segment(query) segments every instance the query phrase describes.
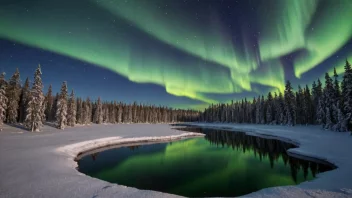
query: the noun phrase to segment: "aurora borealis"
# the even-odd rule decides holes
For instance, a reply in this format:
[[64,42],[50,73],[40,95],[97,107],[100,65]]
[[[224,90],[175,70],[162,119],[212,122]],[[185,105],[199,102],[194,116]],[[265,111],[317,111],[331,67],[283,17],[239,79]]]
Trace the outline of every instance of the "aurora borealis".
[[[60,77],[62,81],[48,83],[60,83],[64,80],[71,81],[76,90],[85,89],[84,83],[93,73],[100,76],[110,73],[111,78],[118,78],[125,86],[115,85],[102,79],[93,89],[104,89],[109,84],[105,96],[110,97],[128,92],[131,97],[122,98],[128,102],[137,101],[187,108],[201,108],[211,103],[224,102],[265,94],[269,91],[283,91],[285,80],[290,80],[295,86],[299,84],[310,84],[326,72],[331,72],[334,66],[341,74],[344,60],[352,56],[352,2],[348,0],[280,0],[225,1],[179,0],[81,0],[77,1],[65,0],[35,0],[31,1],[17,0],[0,1],[0,37],[1,41],[0,52],[0,68],[8,73],[12,72],[11,68],[18,67],[26,72],[28,67],[35,68],[26,58],[24,47],[14,50],[7,49],[10,44],[17,43],[33,49],[36,60],[31,62],[40,63]],[[62,68],[75,65],[74,71],[82,71],[86,67],[88,72],[82,72],[79,79],[61,73]],[[151,91],[148,94],[161,96],[147,99],[139,93],[147,89]],[[48,52],[57,55],[55,63],[46,62]],[[108,69],[109,72],[99,69],[89,69],[96,67]],[[14,53],[20,60],[12,59]],[[89,95],[82,91],[80,95]]]

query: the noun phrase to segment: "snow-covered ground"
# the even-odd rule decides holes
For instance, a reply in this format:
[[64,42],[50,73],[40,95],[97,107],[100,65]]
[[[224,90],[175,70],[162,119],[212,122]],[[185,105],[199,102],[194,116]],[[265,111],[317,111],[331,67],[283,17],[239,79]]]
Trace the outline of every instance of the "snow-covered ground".
[[[18,128],[7,126],[0,134],[0,197],[112,197],[177,197],[177,196],[159,192],[142,190],[110,183],[84,175],[75,170],[73,159],[79,153],[94,148],[119,143],[150,141],[164,141],[168,139],[181,138],[188,135],[179,136],[184,132],[171,129],[171,126],[164,124],[123,124],[119,125],[98,125],[84,126],[59,130],[46,126],[43,132],[37,133],[31,133]],[[215,124],[194,124],[209,127],[224,127],[233,129],[237,131],[244,131],[252,135],[268,136],[291,141],[300,144],[299,148],[289,150],[290,153],[325,159],[339,167],[332,171],[319,174],[317,179],[309,182],[305,182],[297,186],[289,186],[269,188],[245,196],[248,197],[291,197],[295,198],[308,197],[352,197],[352,137],[347,133],[341,133],[322,130],[318,127],[312,126],[308,127],[304,126],[289,127],[261,125]],[[187,134],[193,136],[196,134]]]

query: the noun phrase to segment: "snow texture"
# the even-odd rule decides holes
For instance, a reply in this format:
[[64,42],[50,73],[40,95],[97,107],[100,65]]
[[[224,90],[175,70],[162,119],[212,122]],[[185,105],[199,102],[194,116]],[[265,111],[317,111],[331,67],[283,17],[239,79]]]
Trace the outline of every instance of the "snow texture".
[[[162,141],[168,139],[181,138],[189,136],[181,131],[173,130],[168,124],[135,124],[99,125],[95,125],[70,128],[60,130],[45,126],[41,133],[33,133],[5,125],[3,130],[0,134],[0,197],[121,197],[177,197],[179,196],[154,191],[144,190],[113,184],[81,174],[74,168],[76,164],[74,159],[79,153],[103,146],[144,141]],[[289,154],[312,157],[328,161],[336,165],[337,169],[317,175],[317,179],[294,186],[286,186],[269,188],[243,196],[247,197],[290,197],[294,198],[315,197],[352,197],[352,159],[351,155],[352,145],[352,137],[347,133],[341,133],[322,130],[321,127],[311,126],[298,126],[292,127],[261,125],[229,124],[210,124],[194,123],[192,125],[238,131],[243,131],[250,135],[262,136],[266,138],[274,138],[295,143],[300,148],[289,149]]]

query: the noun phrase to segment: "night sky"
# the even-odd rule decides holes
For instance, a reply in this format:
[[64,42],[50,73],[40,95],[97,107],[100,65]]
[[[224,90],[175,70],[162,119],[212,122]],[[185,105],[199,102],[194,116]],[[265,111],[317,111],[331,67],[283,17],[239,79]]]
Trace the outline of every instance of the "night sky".
[[296,89],[298,84],[304,85],[324,76],[325,72],[331,72],[335,66],[340,74],[343,70],[344,61],[348,58],[352,62],[352,0],[176,0],[0,0],[0,70],[6,72],[8,79],[18,66],[23,83],[27,76],[32,78],[36,67],[41,63],[46,93],[49,84],[53,85],[54,91],[59,91],[62,81],[66,80],[70,89],[73,88],[78,96],[96,99],[99,95],[105,100],[115,100],[129,103],[135,101],[147,104],[165,105],[182,108],[203,108],[209,104],[252,97],[272,91],[283,90],[286,79],[290,80]]

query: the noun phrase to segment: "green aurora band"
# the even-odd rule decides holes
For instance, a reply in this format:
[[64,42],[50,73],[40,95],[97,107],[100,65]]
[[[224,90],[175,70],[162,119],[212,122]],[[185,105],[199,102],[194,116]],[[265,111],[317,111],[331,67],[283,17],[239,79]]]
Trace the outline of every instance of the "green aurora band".
[[[96,4],[100,6],[114,14],[131,22],[146,33],[156,38],[185,52],[205,60],[216,63],[231,69],[231,73],[237,76],[246,75],[253,70],[257,68],[256,56],[245,46],[243,51],[236,49],[229,35],[220,33],[224,26],[216,19],[218,17],[209,18],[203,28],[196,24],[201,22],[195,20],[191,21],[182,13],[177,11],[171,12],[166,12],[161,10],[158,5],[162,2],[157,0],[152,2],[135,0],[125,1],[118,1],[102,0]],[[239,79],[233,78],[242,89],[251,90],[248,78]]]
[[259,48],[261,59],[266,60],[279,57],[291,53],[291,52],[304,47],[305,43],[305,30],[309,24],[317,6],[317,0],[282,0],[278,1],[270,0],[264,3],[268,5],[259,7],[260,22],[260,29]]
[[300,77],[304,73],[308,71],[316,66],[327,58],[334,54],[338,50],[349,41],[352,37],[352,21],[351,23],[352,15],[352,1],[348,0],[340,0],[336,1],[326,1],[324,5],[330,9],[324,9],[319,13],[317,15],[317,20],[313,20],[310,29],[307,30],[305,49],[307,49],[308,53],[301,56],[296,60],[294,64],[295,72],[296,77]]
[[[265,1],[259,2],[260,35],[258,39],[258,45],[255,50],[246,37],[246,32],[239,30],[242,34],[242,43],[235,43],[232,39],[229,32],[220,21],[218,15],[212,10],[206,11],[209,17],[201,22],[189,17],[185,14],[175,11],[165,12],[158,8],[158,3],[164,1],[145,1],[131,0],[127,2],[118,0],[84,1],[88,6],[81,7],[82,1],[69,1],[65,3],[53,0],[37,0],[30,13],[25,12],[25,8],[11,4],[0,6],[0,28],[0,38],[11,40],[53,52],[103,67],[119,74],[134,82],[141,83],[152,83],[165,87],[166,92],[178,96],[183,96],[198,100],[205,104],[216,103],[220,101],[207,97],[207,94],[229,94],[256,91],[255,84],[269,87],[283,92],[285,80],[284,67],[279,59],[283,56],[303,49],[308,53],[301,53],[299,57],[294,60],[294,76],[298,77],[307,72],[332,55],[352,38],[352,23],[348,19],[352,18],[352,2],[348,0],[331,1],[281,0],[271,0],[264,7]],[[171,55],[175,52],[181,54],[188,54],[187,58],[178,59]],[[269,6],[276,6],[275,12],[265,14]],[[149,37],[150,42],[145,42],[138,38],[142,36]],[[316,8],[321,5],[325,5],[321,11]],[[90,18],[93,12],[99,13]],[[164,50],[154,46],[163,46]]]

